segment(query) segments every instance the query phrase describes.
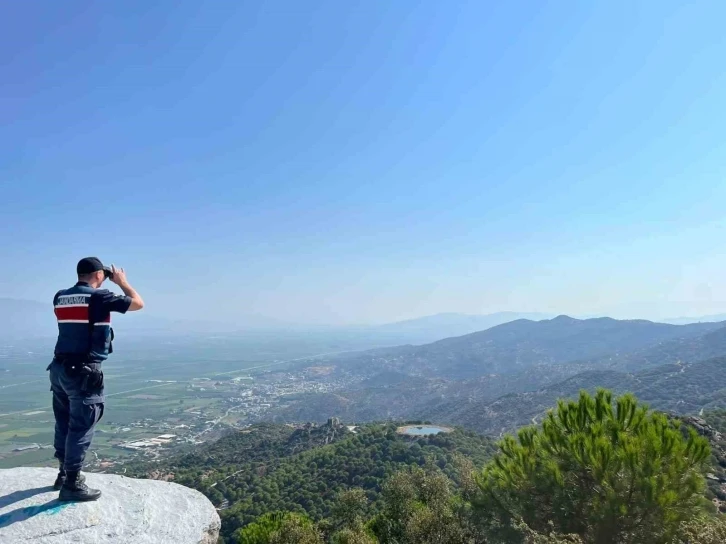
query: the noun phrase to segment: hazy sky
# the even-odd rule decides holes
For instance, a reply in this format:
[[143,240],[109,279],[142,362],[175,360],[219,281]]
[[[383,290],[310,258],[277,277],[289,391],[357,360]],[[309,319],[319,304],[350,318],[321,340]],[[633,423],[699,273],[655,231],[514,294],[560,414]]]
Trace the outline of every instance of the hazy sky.
[[48,301],[55,291],[72,283],[77,258],[92,254],[127,267],[131,281],[146,298],[149,314],[231,320],[252,313],[298,322],[379,322],[445,311],[479,313],[506,310],[650,317],[726,312],[726,159],[725,2],[662,1],[534,2],[363,0],[297,1],[31,1],[7,3],[0,24],[0,295]]

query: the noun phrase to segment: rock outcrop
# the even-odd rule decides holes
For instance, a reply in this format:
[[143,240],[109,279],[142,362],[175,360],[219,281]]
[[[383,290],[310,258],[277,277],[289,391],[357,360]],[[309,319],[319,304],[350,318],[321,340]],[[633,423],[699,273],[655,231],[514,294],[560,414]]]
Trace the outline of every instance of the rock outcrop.
[[17,468],[0,470],[0,543],[31,542],[41,544],[77,543],[82,544],[115,543],[152,544],[213,544],[217,542],[220,526],[220,519],[212,503],[199,492],[171,482],[132,479],[123,476],[86,473],[88,485],[102,490],[103,495],[99,501],[86,503],[62,503],[57,500],[58,493],[53,491],[51,486],[57,474],[57,470],[46,468]]
[[692,427],[702,436],[706,437],[711,441],[720,442],[722,439],[721,433],[709,425],[702,417],[683,415],[680,416],[669,411],[668,415],[679,419],[684,423]]

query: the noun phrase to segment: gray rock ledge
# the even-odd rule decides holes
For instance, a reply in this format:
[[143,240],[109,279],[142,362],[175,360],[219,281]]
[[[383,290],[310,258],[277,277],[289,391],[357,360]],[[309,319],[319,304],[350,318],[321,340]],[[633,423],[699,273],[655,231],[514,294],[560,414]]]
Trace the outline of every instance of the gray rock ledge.
[[85,473],[89,486],[103,490],[103,495],[99,501],[86,503],[62,503],[57,500],[58,493],[51,489],[58,471],[50,468],[15,468],[0,470],[0,543],[14,543],[61,544],[70,543],[88,544],[107,543],[160,544],[213,544],[217,542],[220,526],[220,519],[212,503],[200,492],[169,482],[135,479],[114,475]]

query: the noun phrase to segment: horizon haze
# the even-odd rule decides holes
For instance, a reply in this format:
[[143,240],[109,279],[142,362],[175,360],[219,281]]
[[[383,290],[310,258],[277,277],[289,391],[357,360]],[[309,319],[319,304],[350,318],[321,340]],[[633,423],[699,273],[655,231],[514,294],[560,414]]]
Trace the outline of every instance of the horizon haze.
[[[423,344],[450,337],[456,337],[486,330],[496,326],[517,321],[547,321],[563,317],[583,321],[611,317],[597,315],[573,316],[532,312],[497,312],[489,314],[467,314],[447,312],[381,324],[329,325],[286,322],[258,316],[242,316],[236,321],[220,321],[162,317],[152,314],[143,313],[131,319],[116,319],[113,328],[124,338],[141,341],[143,346],[150,339],[187,337],[191,341],[203,339],[244,338],[253,341],[299,342],[307,337],[329,345],[338,345],[344,351],[354,351],[378,347],[408,344]],[[57,326],[49,305],[36,301],[0,297],[0,342],[21,341],[21,345],[41,339],[41,346],[50,350],[49,342],[57,335]],[[726,313],[704,316],[676,317],[654,322],[674,325],[685,325],[697,323],[726,323]]]

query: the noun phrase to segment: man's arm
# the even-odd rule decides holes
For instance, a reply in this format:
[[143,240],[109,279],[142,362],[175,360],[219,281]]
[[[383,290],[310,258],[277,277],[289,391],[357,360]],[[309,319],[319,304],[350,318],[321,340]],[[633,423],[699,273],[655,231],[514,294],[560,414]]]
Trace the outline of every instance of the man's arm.
[[125,295],[131,299],[131,303],[127,311],[136,311],[141,310],[144,306],[144,302],[142,298],[133,288],[127,280],[125,272],[123,268],[117,268],[112,265],[113,276],[109,279],[121,288]]

